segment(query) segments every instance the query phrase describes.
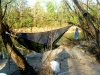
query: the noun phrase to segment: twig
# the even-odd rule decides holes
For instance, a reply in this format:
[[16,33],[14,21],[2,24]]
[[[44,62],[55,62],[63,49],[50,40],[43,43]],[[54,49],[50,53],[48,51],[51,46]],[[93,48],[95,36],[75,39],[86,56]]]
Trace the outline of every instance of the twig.
[[6,13],[7,7],[7,5],[11,3],[12,1],[12,0],[8,2],[5,6],[4,15],[3,13],[2,20],[4,18]]

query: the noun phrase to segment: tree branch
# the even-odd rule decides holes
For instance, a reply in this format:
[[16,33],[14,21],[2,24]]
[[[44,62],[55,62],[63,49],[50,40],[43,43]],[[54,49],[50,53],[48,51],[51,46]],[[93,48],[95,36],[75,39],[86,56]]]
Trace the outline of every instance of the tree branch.
[[21,71],[23,75],[37,75],[34,69],[30,66],[22,55],[16,48],[13,43],[10,37],[10,36],[5,33],[6,31],[10,33],[9,28],[7,24],[2,24],[2,28],[0,29],[2,29],[2,33],[1,33],[4,44],[8,52],[11,56],[11,57],[14,61],[18,67],[20,71]]
[[[74,3],[78,8],[81,12],[83,16],[87,22],[89,26],[91,29],[93,36],[95,36],[96,44],[99,45],[99,37],[97,36],[99,36],[97,31],[92,21],[93,21],[91,14],[90,14],[84,9],[80,6],[77,0],[73,0]],[[97,23],[96,21],[95,23]]]
[[2,9],[1,4],[1,0],[0,1],[0,33],[1,35],[1,30],[2,18]]
[[7,5],[11,3],[12,1],[12,0],[8,2],[5,6],[4,14],[2,16],[2,20],[4,18],[6,13],[7,7]]
[[96,3],[100,5],[100,2],[97,0],[96,1],[98,2]]

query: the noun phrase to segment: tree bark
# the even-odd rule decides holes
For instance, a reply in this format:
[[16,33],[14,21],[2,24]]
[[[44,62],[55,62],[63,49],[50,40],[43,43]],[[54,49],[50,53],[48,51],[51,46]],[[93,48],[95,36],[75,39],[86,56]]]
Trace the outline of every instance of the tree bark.
[[0,1],[0,32],[1,34],[1,30],[2,18],[2,11],[1,4],[1,0]]
[[6,25],[2,24],[2,29],[1,27],[2,31],[1,29],[2,33],[1,33],[4,44],[9,54],[16,64],[23,75],[33,75],[33,74],[37,75],[34,69],[29,65],[25,59],[21,54],[16,48],[13,43],[10,37],[10,36],[5,33],[6,31],[9,32],[10,32],[9,29],[10,28]]
[[37,75],[34,69],[29,65],[25,59],[21,54],[16,48],[13,43],[10,37],[10,35],[7,35],[6,32],[11,32],[9,30],[9,26],[2,23],[2,13],[1,0],[0,1],[0,31],[2,38],[4,44],[9,54],[16,64],[20,70],[22,74],[23,75]]
[[94,20],[92,19],[93,17],[84,9],[80,6],[77,0],[73,0],[74,3],[78,8],[79,9],[86,20],[90,28],[90,30],[92,33],[92,34],[94,37],[96,41],[97,46],[99,46],[99,37],[97,36],[99,36],[98,33],[98,32],[95,27],[92,21]]

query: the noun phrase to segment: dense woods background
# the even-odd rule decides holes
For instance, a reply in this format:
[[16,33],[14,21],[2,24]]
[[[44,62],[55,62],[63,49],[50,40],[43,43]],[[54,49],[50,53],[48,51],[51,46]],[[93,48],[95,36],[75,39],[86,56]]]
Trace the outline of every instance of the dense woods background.
[[[7,4],[9,1],[9,0],[8,1],[2,0],[2,8],[3,12],[2,10],[3,14],[5,9],[6,9],[5,17],[4,17],[3,21],[7,23],[12,29],[27,27],[46,27],[46,26],[50,27],[54,26],[53,27],[65,26],[70,24],[69,23],[79,26],[83,26],[81,27],[87,29],[89,28],[87,21],[83,17],[81,13],[74,3],[73,1],[69,0],[60,0],[58,1],[54,0],[56,1],[51,0],[47,1],[49,0],[36,0],[36,4],[35,2],[30,8],[30,5],[28,5],[28,1],[26,0],[12,0],[11,3]],[[99,12],[100,8],[99,9],[100,5],[98,0],[88,0],[82,1],[84,0],[80,0],[78,1],[82,8],[92,15],[93,18],[96,18],[97,21],[99,21],[100,11]],[[99,26],[98,23],[93,22],[93,24],[98,30]],[[7,5],[7,9],[5,8]],[[1,46],[2,48],[2,45]]]
[[[83,9],[90,14],[91,14],[90,18],[91,16],[92,28],[91,25],[87,22],[87,18],[86,20],[82,15],[80,11],[74,3],[73,0],[58,0],[60,1],[54,0],[56,1],[51,0],[47,1],[49,0],[36,0],[36,2],[31,6],[29,5],[27,0],[11,0],[11,3],[10,0],[2,0],[2,5],[1,3],[2,9],[2,11],[5,16],[3,19],[4,22],[8,24],[11,29],[15,29],[22,28],[31,27],[30,31],[32,28],[33,27],[39,27],[37,28],[46,27],[59,27],[66,26],[70,24],[70,25],[74,25],[78,26],[84,30],[85,30],[86,34],[88,35],[90,32],[90,37],[92,33],[94,35],[91,38],[94,38],[95,31],[90,31],[95,29],[92,29],[93,26],[99,30],[99,26],[100,6],[99,0],[88,0],[82,1],[84,0],[78,0],[79,5],[81,5],[82,9]],[[0,45],[2,50],[3,44],[1,39],[0,43],[1,41]],[[6,9],[6,13],[5,13],[5,9]],[[86,37],[89,39],[90,39],[90,38]],[[5,8],[7,7],[7,9]]]

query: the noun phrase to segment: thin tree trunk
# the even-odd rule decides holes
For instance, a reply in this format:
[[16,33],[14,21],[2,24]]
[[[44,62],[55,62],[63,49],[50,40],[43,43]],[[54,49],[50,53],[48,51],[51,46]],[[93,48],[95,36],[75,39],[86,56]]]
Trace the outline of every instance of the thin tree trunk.
[[20,0],[19,4],[20,10],[20,23],[22,21],[22,17],[23,9],[23,0]]
[[87,10],[88,12],[89,1],[90,0],[87,0]]
[[1,34],[1,30],[2,18],[2,11],[1,4],[1,0],[0,1],[0,32]]
[[35,7],[34,10],[34,20],[33,21],[34,27],[37,27],[37,12]]

